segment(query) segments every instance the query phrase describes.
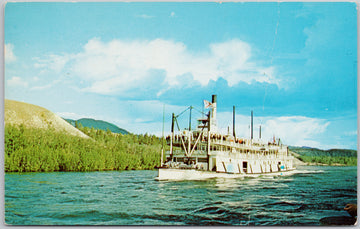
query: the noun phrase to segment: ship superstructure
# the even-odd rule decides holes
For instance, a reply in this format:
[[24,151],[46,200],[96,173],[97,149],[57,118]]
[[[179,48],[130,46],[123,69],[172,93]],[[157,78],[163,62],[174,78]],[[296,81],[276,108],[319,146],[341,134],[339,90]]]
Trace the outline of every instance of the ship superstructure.
[[[198,118],[197,129],[191,130],[191,123],[188,128],[183,130],[179,128],[176,114],[172,114],[172,119],[171,134],[166,139],[167,143],[171,149],[165,153],[166,157],[166,161],[159,170],[158,179],[196,179],[228,176],[232,177],[241,176],[249,176],[263,174],[283,173],[294,170],[293,163],[293,157],[289,155],[288,147],[282,144],[279,139],[265,142],[253,139],[253,113],[251,112],[251,138],[237,138],[235,132],[235,106],[233,109],[233,130],[232,134],[222,134],[218,131],[216,118],[217,104],[217,95],[212,95],[212,102],[204,101],[205,107],[210,109],[209,113],[204,117]],[[189,107],[191,121],[191,111],[192,107]],[[261,137],[261,128],[260,130],[260,139]],[[174,128],[177,127],[177,132]]]

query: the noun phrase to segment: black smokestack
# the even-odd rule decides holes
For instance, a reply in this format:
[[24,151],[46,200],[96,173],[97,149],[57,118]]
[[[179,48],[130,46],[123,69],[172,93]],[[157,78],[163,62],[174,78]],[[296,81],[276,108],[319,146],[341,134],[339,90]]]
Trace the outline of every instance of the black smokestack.
[[172,119],[171,132],[172,134],[174,131],[174,125],[175,119],[175,115],[176,114],[172,113]]
[[216,103],[217,101],[216,102],[217,98],[217,95],[212,95],[212,103]]

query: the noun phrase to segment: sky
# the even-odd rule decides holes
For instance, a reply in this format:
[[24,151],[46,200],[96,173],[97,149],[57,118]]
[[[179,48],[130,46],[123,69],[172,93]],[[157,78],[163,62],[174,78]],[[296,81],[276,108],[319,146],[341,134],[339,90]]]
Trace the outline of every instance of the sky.
[[[232,107],[236,106],[236,136],[241,137],[250,137],[250,112],[254,111],[254,137],[258,138],[260,124],[263,140],[270,140],[274,136],[280,138],[284,144],[295,146],[305,146],[323,149],[338,148],[357,149],[357,4],[348,2],[312,3],[290,2],[286,3],[258,2],[229,3],[195,2],[178,3],[174,2],[111,2],[73,3],[18,2],[6,4],[4,24],[5,60],[5,98],[42,106],[64,118],[76,119],[89,118],[107,121],[136,134],[150,133],[161,136],[163,128],[166,135],[170,132],[172,113],[179,114],[191,105],[195,107],[192,112],[192,129],[196,124],[196,119],[209,110],[204,108],[203,100],[211,100],[211,95],[217,94],[218,129],[226,134],[228,127],[232,128]],[[182,129],[188,126],[189,114],[185,113],[178,118]]]

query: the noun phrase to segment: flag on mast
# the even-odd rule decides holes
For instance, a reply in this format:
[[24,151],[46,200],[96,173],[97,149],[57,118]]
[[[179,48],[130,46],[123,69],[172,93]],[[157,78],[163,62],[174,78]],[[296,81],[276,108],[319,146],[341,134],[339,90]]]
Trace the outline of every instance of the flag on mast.
[[210,102],[206,100],[204,100],[204,105],[205,109],[209,108],[213,108],[213,104]]

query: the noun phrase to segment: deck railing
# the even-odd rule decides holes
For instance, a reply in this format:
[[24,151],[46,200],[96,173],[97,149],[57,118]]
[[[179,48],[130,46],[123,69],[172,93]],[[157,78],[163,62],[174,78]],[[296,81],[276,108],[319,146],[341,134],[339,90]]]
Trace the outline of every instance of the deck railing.
[[[281,155],[277,155],[269,154],[271,155],[266,155],[259,153],[238,153],[240,152],[232,153],[224,151],[212,151],[211,153],[212,155],[216,154],[220,156],[227,157],[229,156],[229,153],[238,156],[236,157],[240,159],[255,160],[289,160],[295,158],[292,156],[288,156],[280,154]],[[191,157],[206,157],[208,152],[204,151],[199,151],[195,150]],[[173,152],[174,156],[184,156],[184,151],[182,150],[174,150]],[[167,155],[169,155],[169,152],[167,152]]]

